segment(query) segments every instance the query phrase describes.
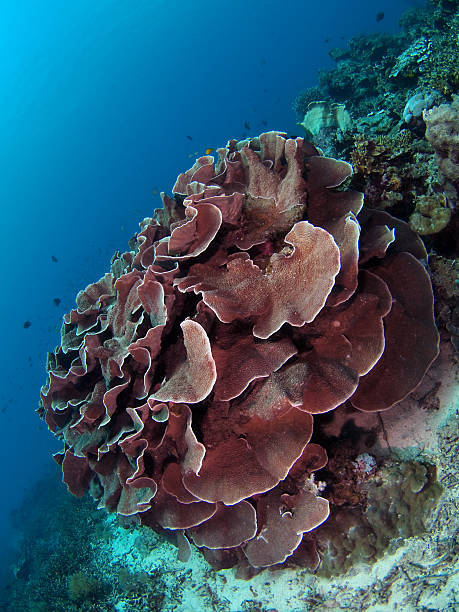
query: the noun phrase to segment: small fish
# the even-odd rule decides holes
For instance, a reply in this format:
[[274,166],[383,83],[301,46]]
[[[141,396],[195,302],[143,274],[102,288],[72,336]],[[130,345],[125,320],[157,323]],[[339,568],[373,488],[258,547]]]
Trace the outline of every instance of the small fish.
[[156,188],[152,189],[152,195],[156,196],[157,194],[158,196],[158,190],[159,189]]
[[205,150],[205,154],[207,155],[211,154],[214,150],[214,148],[206,148]]
[[268,124],[267,120],[262,120],[262,125],[266,127]]
[[58,260],[53,254],[51,257],[52,262],[57,263],[58,261]]
[[55,298],[54,297],[53,302],[56,306],[59,306],[61,302],[61,299],[59,298]]
[[246,121],[245,123],[244,121],[244,127],[248,130],[252,129],[250,128],[250,124]]
[[31,322],[27,320],[27,321],[24,322],[23,327],[26,329],[30,327],[31,326]]
[[188,140],[189,138],[190,142],[192,140],[192,136],[188,135],[186,136]]
[[376,22],[378,22],[384,19],[384,12],[381,11],[376,14]]
[[324,41],[325,43],[329,43],[330,42],[330,38],[325,38]]

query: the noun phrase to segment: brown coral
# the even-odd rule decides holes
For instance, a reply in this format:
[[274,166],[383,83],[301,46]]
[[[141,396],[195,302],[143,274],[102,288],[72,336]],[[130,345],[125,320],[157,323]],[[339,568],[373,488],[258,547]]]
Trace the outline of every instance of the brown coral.
[[42,390],[40,413],[52,431],[65,440],[64,452],[58,455],[69,490],[80,496],[88,487],[100,506],[123,515],[138,515],[143,525],[185,532],[216,566],[263,567],[283,562],[298,549],[297,558],[318,565],[312,542],[302,535],[314,529],[328,517],[328,502],[320,496],[311,474],[325,465],[327,453],[311,441],[315,413],[330,411],[347,400],[362,411],[385,410],[398,402],[418,384],[437,352],[438,338],[433,318],[433,301],[429,278],[417,258],[426,255],[421,243],[405,224],[384,213],[362,211],[362,194],[336,189],[352,174],[349,164],[321,156],[315,148],[272,131],[242,144],[231,140],[215,162],[207,155],[176,180],[174,200],[164,195],[164,209],[143,222],[130,250],[114,259],[112,272],[77,296],[77,308],[63,318],[62,343],[48,359],[49,380]]

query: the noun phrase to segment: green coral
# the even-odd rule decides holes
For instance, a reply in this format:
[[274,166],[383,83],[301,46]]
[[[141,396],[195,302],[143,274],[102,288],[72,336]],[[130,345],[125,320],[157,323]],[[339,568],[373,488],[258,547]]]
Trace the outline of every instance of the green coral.
[[359,493],[366,500],[352,506],[344,505],[332,511],[330,519],[317,530],[318,545],[322,559],[318,574],[329,577],[345,571],[359,563],[372,563],[384,555],[387,550],[391,551],[401,545],[405,539],[425,532],[427,518],[442,493],[442,489],[437,480],[435,467],[429,464],[417,461],[400,462],[392,460],[381,466],[375,476],[362,484]]
[[398,56],[395,64],[389,74],[389,78],[403,77],[406,78],[412,78],[425,70],[425,63],[432,53],[432,42],[425,36],[421,36],[411,44],[408,48],[404,50],[402,54]]
[[447,226],[451,218],[452,210],[448,205],[447,199],[443,193],[434,193],[430,195],[418,195],[415,201],[415,209],[409,219],[409,224],[412,230],[421,235],[428,235],[437,233]]

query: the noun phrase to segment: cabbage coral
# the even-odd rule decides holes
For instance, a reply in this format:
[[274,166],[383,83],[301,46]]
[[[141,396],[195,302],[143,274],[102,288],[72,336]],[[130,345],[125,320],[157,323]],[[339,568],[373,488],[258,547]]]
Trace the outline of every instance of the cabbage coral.
[[282,133],[270,132],[244,142],[231,141],[214,157],[203,156],[175,182],[173,199],[163,195],[164,207],[142,222],[140,232],[131,240],[129,252],[114,256],[110,273],[78,294],[77,307],[64,317],[61,345],[48,358],[49,378],[41,393],[40,415],[66,446],[57,457],[69,490],[77,496],[89,490],[102,509],[136,518],[152,528],[173,530],[195,543],[214,566],[225,567],[237,564],[260,568],[282,563],[297,549],[313,567],[319,562],[307,533],[326,520],[330,508],[314,482],[313,472],[327,464],[326,450],[311,441],[315,414],[328,412],[347,401],[362,412],[390,409],[415,388],[437,354],[438,337],[433,318],[433,298],[429,278],[419,259],[425,257],[423,245],[406,224],[382,212],[362,210],[363,194],[341,188],[353,170],[349,164],[328,158],[300,138],[286,139]]

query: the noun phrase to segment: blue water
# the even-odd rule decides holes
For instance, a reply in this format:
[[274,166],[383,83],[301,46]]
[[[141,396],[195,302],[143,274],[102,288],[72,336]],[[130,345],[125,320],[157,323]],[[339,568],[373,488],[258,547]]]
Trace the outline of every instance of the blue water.
[[[363,3],[359,0],[312,2],[306,0],[154,1],[78,0],[74,2],[24,0],[0,1],[0,183],[2,266],[1,326],[2,334],[0,424],[0,464],[3,483],[0,510],[0,536],[5,551],[14,544],[7,517],[45,468],[52,465],[51,453],[61,448],[34,413],[45,376],[45,354],[57,344],[61,316],[74,306],[75,293],[104,274],[115,249],[126,250],[128,238],[137,231],[139,221],[161,203],[157,190],[170,191],[178,173],[188,168],[207,147],[223,146],[230,139],[274,129],[298,133],[292,102],[301,89],[317,84],[317,70],[334,68],[328,53],[330,46],[344,46],[351,36],[365,32],[397,32],[399,15],[408,7],[423,6],[424,2],[397,0]],[[384,20],[376,22],[376,12],[385,11]]]

